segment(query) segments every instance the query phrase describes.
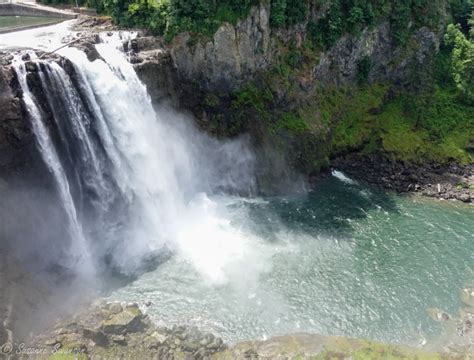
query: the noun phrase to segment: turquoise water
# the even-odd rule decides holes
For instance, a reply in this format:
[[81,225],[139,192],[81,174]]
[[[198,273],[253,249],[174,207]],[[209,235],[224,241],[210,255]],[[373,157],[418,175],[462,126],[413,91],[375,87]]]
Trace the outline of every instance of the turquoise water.
[[459,296],[464,285],[474,279],[474,208],[468,205],[388,194],[333,177],[319,184],[318,190],[296,196],[249,200],[234,198],[219,198],[213,199],[226,215],[235,234],[221,241],[200,236],[192,239],[196,247],[189,252],[176,248],[173,255],[153,272],[147,273],[131,284],[111,294],[110,299],[124,301],[153,302],[146,311],[158,323],[187,323],[213,332],[230,341],[267,337],[295,332],[306,332],[366,338],[382,341],[415,345],[426,339],[430,342],[437,342],[442,330],[441,325],[430,318],[427,312],[428,308],[439,308],[455,316],[462,305]]

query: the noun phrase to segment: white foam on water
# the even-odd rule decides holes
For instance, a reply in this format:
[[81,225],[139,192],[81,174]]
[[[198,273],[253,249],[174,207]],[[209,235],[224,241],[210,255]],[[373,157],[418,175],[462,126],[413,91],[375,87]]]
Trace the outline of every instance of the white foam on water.
[[336,170],[332,170],[331,172],[332,176],[345,183],[351,185],[357,184],[357,182],[348,177],[343,173],[340,171]]

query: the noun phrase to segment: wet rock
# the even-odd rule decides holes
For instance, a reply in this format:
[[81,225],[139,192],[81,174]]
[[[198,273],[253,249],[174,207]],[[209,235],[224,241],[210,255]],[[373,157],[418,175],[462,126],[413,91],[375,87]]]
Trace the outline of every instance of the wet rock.
[[391,160],[387,155],[382,154],[362,155],[353,153],[332,160],[333,167],[356,179],[387,189],[393,190],[401,193],[408,192],[418,192],[425,196],[449,200],[453,199],[468,203],[474,198],[474,164],[464,165],[455,164],[447,165],[442,165],[431,163],[417,164],[413,164]]
[[111,316],[111,318],[103,322],[101,328],[104,333],[111,334],[119,335],[131,332],[138,332],[143,331],[144,325],[142,321],[143,315],[136,304],[131,306],[127,306],[122,312]]
[[214,336],[211,334],[206,334],[200,341],[200,345],[204,347],[206,347],[214,341]]
[[80,16],[76,22],[74,23],[73,28],[77,30],[83,30],[87,29],[89,31],[96,29],[97,30],[101,30],[109,28],[114,28],[110,18],[102,16]]
[[126,339],[124,335],[113,335],[109,338],[111,338],[112,342],[123,346],[127,345]]
[[185,351],[190,352],[194,352],[200,348],[201,347],[199,342],[197,340],[187,339],[182,345],[182,347]]
[[450,320],[451,317],[445,312],[439,309],[435,308],[430,308],[432,309],[428,309],[428,313],[431,318],[436,321],[444,322]]
[[44,341],[44,345],[49,346],[53,346],[57,344],[61,344],[61,339],[57,337],[51,337],[53,338],[49,338]]
[[29,61],[25,63],[25,67],[28,72],[38,72],[38,66],[35,62]]
[[123,311],[123,308],[121,304],[116,302],[114,303],[112,303],[108,304],[107,308],[110,313],[113,314],[118,314]]
[[87,41],[83,41],[85,42],[79,42],[74,46],[76,47],[83,51],[86,55],[89,61],[92,62],[99,59],[99,60],[103,60],[103,59],[97,50],[95,46],[95,43]]
[[474,307],[474,287],[468,287],[463,289],[461,295],[461,299],[463,303],[469,306]]
[[83,331],[83,336],[88,339],[92,340],[96,345],[104,347],[108,345],[109,341],[107,337],[103,332],[91,329],[85,328]]
[[207,349],[214,350],[219,350],[223,345],[223,340],[220,338],[215,338],[212,342],[207,345],[206,346]]
[[156,349],[157,349],[163,345],[164,344],[165,344],[168,338],[164,335],[156,331],[151,334],[149,341],[149,348]]

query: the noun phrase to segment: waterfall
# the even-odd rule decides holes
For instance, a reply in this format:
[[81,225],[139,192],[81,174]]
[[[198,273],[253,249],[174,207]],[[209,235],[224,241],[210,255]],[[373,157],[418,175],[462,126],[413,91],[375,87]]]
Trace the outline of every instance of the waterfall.
[[[209,246],[226,248],[223,257],[242,252],[238,230],[233,229],[223,209],[208,197],[223,191],[252,192],[255,186],[253,174],[254,160],[246,139],[220,142],[198,131],[189,119],[164,107],[155,110],[147,91],[121,49],[123,40],[117,33],[112,36],[104,36],[96,48],[101,58],[90,63],[85,53],[75,48],[64,48],[59,52],[72,65],[67,72],[56,60],[35,60],[40,87],[34,91],[30,86],[25,65],[19,54],[15,61],[15,68],[24,93],[23,97],[42,156],[55,180],[60,198],[70,225],[71,253],[80,254],[80,259],[89,259],[86,268],[110,266],[123,273],[137,273],[146,261],[158,255],[165,249],[172,250],[181,249],[197,267],[219,279],[221,263],[214,261],[215,266],[208,267],[209,257],[200,250]],[[228,247],[221,246],[223,241],[228,241]],[[207,245],[199,245],[199,241],[207,241]]]
[[23,100],[30,116],[33,130],[36,136],[37,142],[44,161],[54,178],[58,192],[69,222],[68,227],[72,240],[71,254],[80,255],[74,260],[80,263],[81,268],[89,272],[93,271],[90,260],[90,256],[86,242],[71,193],[69,182],[63,169],[58,155],[50,137],[48,130],[42,120],[41,114],[27,83],[27,74],[25,65],[18,57],[14,59],[13,65],[17,73],[19,83],[23,91]]

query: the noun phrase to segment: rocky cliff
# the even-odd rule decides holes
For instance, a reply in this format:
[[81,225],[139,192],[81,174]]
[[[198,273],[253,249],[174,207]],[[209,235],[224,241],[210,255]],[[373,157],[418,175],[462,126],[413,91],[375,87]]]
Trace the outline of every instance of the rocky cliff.
[[[428,79],[439,47],[446,16],[436,29],[413,27],[408,42],[397,45],[393,41],[389,20],[381,21],[375,26],[364,28],[360,33],[343,35],[329,50],[316,49],[311,44],[307,23],[325,16],[325,7],[310,15],[306,22],[281,29],[272,28],[270,24],[270,5],[265,3],[252,8],[248,16],[234,24],[224,23],[211,38],[188,33],[178,34],[169,44],[153,41],[146,37],[137,38],[132,47],[137,71],[148,87],[155,101],[160,101],[167,96],[172,96],[176,105],[193,113],[202,128],[218,136],[230,137],[249,132],[260,163],[258,177],[262,193],[278,192],[297,182],[294,170],[309,178],[329,167],[331,157],[341,153],[333,147],[334,131],[340,116],[325,111],[319,103],[326,101],[328,90],[352,88],[362,81],[366,84],[386,84],[386,91],[380,95],[381,104],[369,105],[365,111],[377,115],[386,99],[421,86]],[[414,76],[422,71],[426,72],[426,76]],[[356,146],[348,150],[362,150]]]
[[[269,69],[280,61],[280,57],[291,45],[296,49],[305,48],[309,37],[306,24],[298,24],[286,29],[275,30],[270,27],[270,4],[262,4],[251,9],[249,16],[233,25],[228,23],[221,26],[211,39],[194,39],[190,33],[182,33],[175,37],[169,47],[173,63],[180,80],[197,82],[208,91],[215,90],[225,92],[238,88],[246,81],[253,80],[261,72]],[[300,78],[300,88],[307,91],[317,86],[331,84],[340,86],[357,81],[358,65],[361,60],[368,57],[373,65],[368,74],[369,82],[388,81],[406,82],[410,80],[407,70],[414,61],[421,65],[435,54],[439,46],[441,33],[425,27],[414,30],[409,45],[395,46],[390,35],[390,25],[388,21],[384,21],[372,28],[365,28],[360,34],[342,36],[331,49],[317,53],[318,58],[308,65],[308,73]],[[312,18],[317,19],[324,15],[324,8],[321,13],[312,14]]]
[[[384,111],[392,100],[423,87],[429,81],[448,17],[442,8],[439,22],[435,28],[417,27],[410,22],[410,36],[402,44],[394,42],[390,19],[379,19],[377,23],[352,34],[344,34],[328,49],[312,46],[308,24],[322,18],[328,10],[324,6],[310,13],[305,22],[282,28],[271,27],[270,5],[264,1],[261,5],[252,7],[247,17],[233,24],[225,23],[210,37],[181,32],[169,43],[160,37],[146,36],[142,33],[126,47],[137,72],[146,85],[153,100],[157,103],[170,99],[177,108],[191,111],[202,128],[218,137],[232,137],[249,132],[259,161],[257,177],[262,193],[286,192],[292,184],[298,184],[301,179],[314,179],[316,174],[329,167],[332,159],[353,152],[387,151],[390,159],[422,163],[437,145],[427,140],[429,150],[413,148],[417,141],[396,148],[397,140],[387,139],[385,134],[393,135],[392,129],[387,129]],[[29,127],[22,112],[20,97],[11,71],[4,65],[0,79],[2,119],[0,173],[22,172],[36,162]],[[74,45],[87,49],[99,39],[91,35],[87,40]],[[354,103],[361,104],[352,124],[349,106]],[[443,155],[442,161],[449,161],[451,155]],[[402,121],[404,109],[400,109],[398,115]],[[463,150],[464,160],[468,159],[467,150]],[[417,180],[406,187],[415,188]]]
[[0,120],[0,178],[5,177],[10,177],[17,173],[29,172],[28,168],[34,165],[35,149],[34,144],[34,140],[29,123],[26,119],[26,115],[21,105],[21,94],[13,71],[10,66],[5,65],[0,67],[0,109],[1,113]]

